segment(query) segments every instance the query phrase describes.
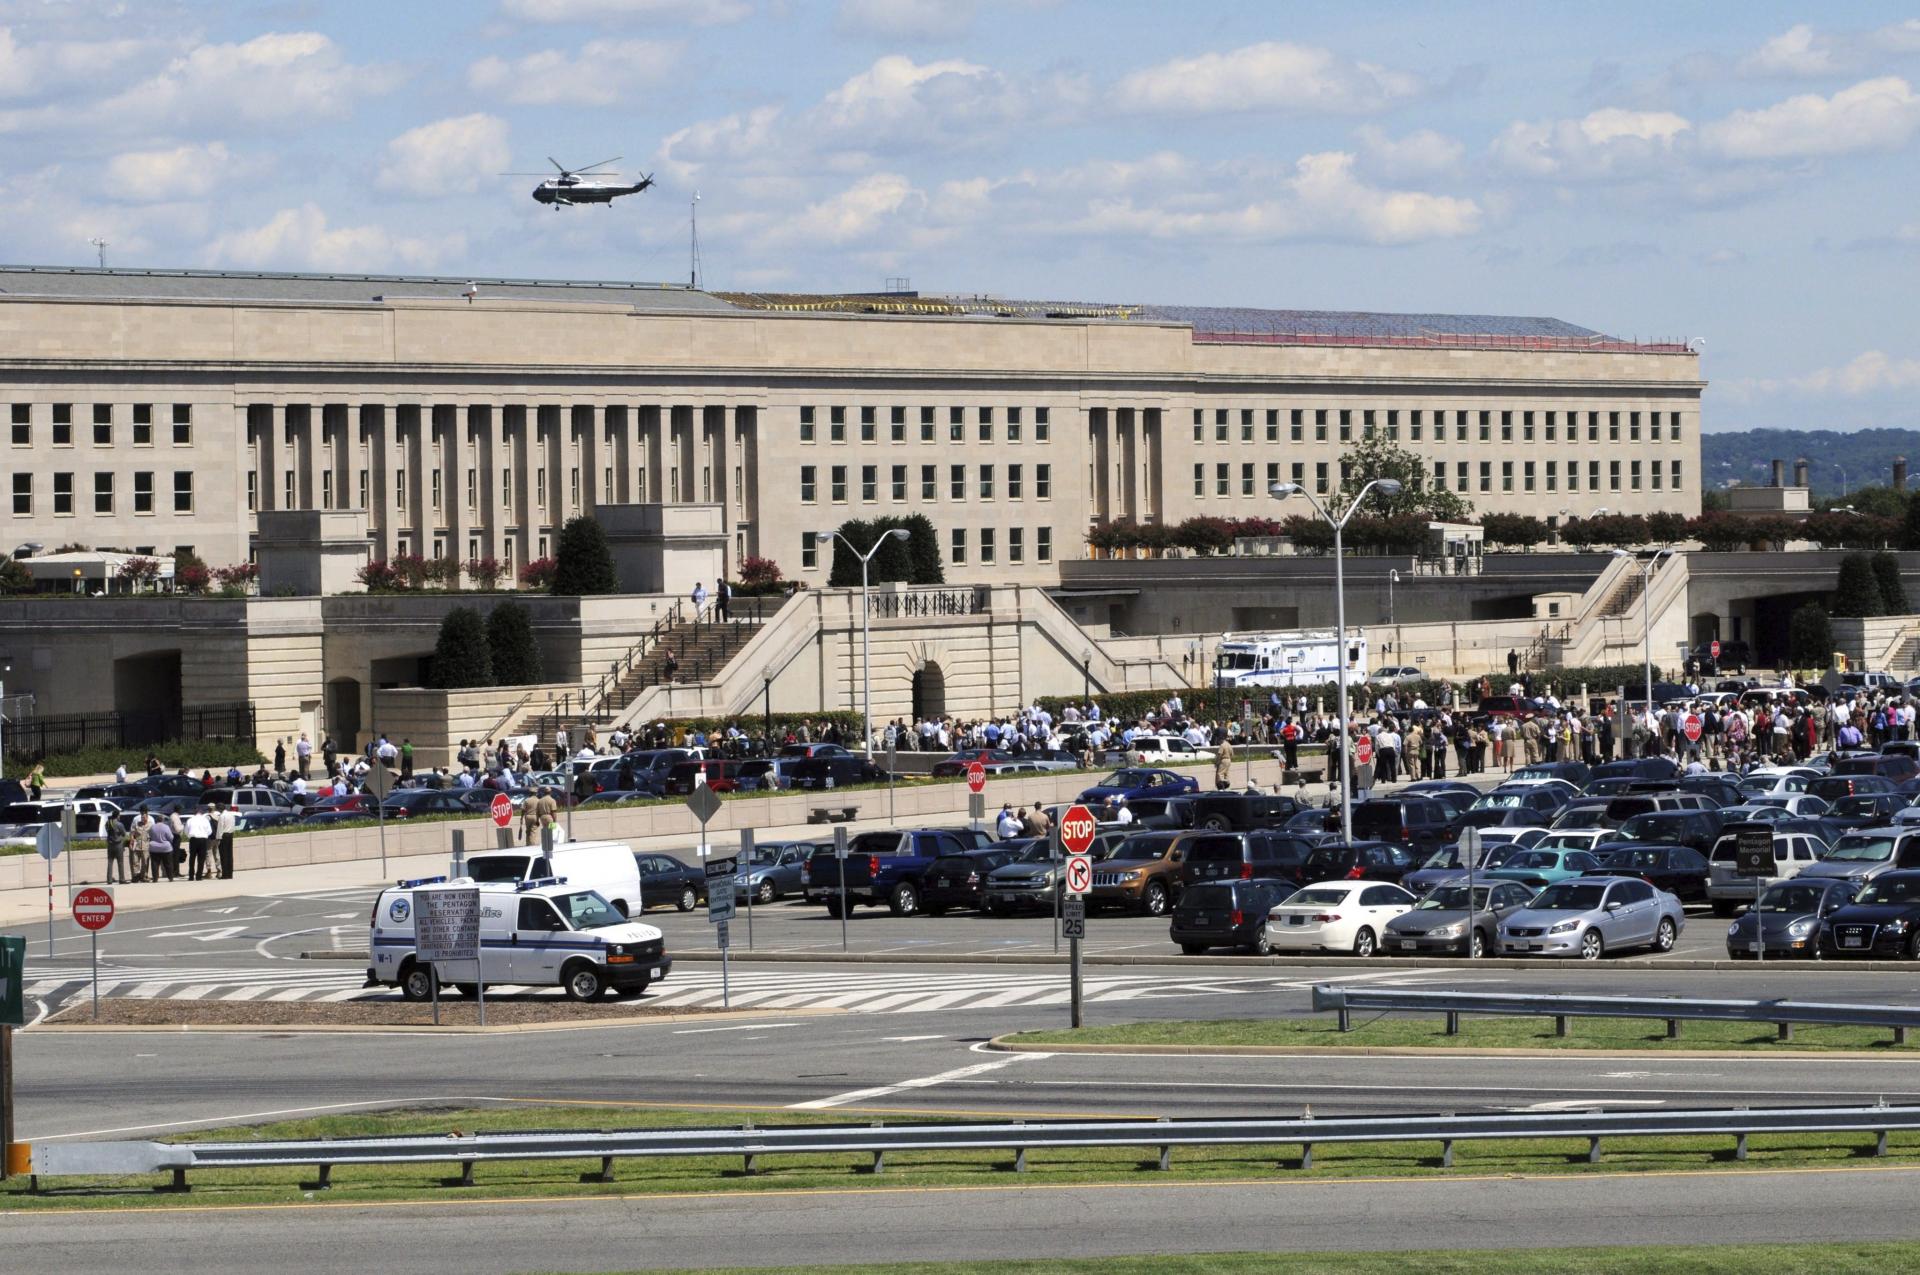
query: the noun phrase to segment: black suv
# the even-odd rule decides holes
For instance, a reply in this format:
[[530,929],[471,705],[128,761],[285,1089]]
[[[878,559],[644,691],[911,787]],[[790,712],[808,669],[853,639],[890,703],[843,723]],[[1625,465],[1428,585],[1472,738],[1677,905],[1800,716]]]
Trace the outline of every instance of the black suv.
[[1357,839],[1393,842],[1413,849],[1429,851],[1452,840],[1450,830],[1454,816],[1447,806],[1435,798],[1401,796],[1363,801],[1351,807],[1352,832]]
[[1244,831],[1281,827],[1301,809],[1300,803],[1292,797],[1256,793],[1227,791],[1195,795],[1189,799],[1193,814],[1190,826],[1219,831]]
[[1399,884],[1406,875],[1417,868],[1426,856],[1416,854],[1401,845],[1377,841],[1324,845],[1311,852],[1300,865],[1293,879],[1303,885],[1334,880],[1366,880]]
[[1234,881],[1217,881],[1188,887],[1172,913],[1169,935],[1185,954],[1195,955],[1211,947],[1229,947],[1248,952],[1257,952],[1262,944],[1269,910],[1296,892],[1291,882],[1258,879]]
[[1185,843],[1180,879],[1184,887],[1210,880],[1234,879],[1249,880],[1258,878],[1293,879],[1298,866],[1309,854],[1312,844],[1304,837],[1270,831],[1198,834]]

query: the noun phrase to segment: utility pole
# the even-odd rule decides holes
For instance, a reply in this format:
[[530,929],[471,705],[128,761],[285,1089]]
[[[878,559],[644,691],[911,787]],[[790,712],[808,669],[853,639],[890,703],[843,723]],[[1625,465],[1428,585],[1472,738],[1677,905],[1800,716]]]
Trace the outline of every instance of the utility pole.
[[689,288],[699,289],[700,259],[697,226],[697,206],[701,195],[696,191],[690,200],[690,267]]
[[105,269],[104,251],[109,242],[97,237],[89,238],[89,243],[96,247],[98,258],[98,264],[101,269]]

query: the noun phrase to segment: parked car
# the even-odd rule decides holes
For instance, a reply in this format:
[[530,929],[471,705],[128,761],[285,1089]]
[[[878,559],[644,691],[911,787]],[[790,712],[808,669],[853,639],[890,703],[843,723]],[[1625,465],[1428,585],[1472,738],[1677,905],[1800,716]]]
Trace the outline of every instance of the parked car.
[[1201,833],[1191,836],[1182,843],[1183,859],[1180,868],[1180,882],[1187,888],[1199,882],[1224,878],[1253,879],[1297,879],[1301,864],[1310,854],[1314,846],[1308,839],[1291,833],[1275,831]]
[[671,904],[683,912],[691,911],[707,898],[704,868],[697,865],[689,865],[670,855],[656,852],[634,852],[634,859],[640,876],[642,908]]
[[1888,872],[1866,882],[1852,899],[1826,916],[1820,930],[1818,952],[1822,958],[1920,958],[1920,871],[1900,870]]
[[1488,871],[1487,877],[1517,881],[1537,890],[1554,883],[1595,871],[1600,867],[1594,855],[1586,851],[1541,849],[1535,848],[1517,851],[1498,867]]
[[300,811],[303,822],[316,819],[320,816],[329,814],[342,815],[371,819],[376,817],[376,800],[371,794],[359,792],[338,796],[325,796],[318,798]]
[[1844,758],[1834,765],[1833,774],[1838,775],[1873,775],[1888,779],[1897,785],[1913,778],[1920,773],[1920,765],[1912,757],[1899,753],[1883,752]]
[[1611,828],[1619,822],[1608,817],[1607,810],[1613,798],[1602,795],[1589,795],[1573,799],[1558,812],[1548,826],[1555,831],[1597,828]]
[[1817,861],[1807,865],[1802,871],[1811,877],[1848,877],[1858,879],[1871,879],[1894,870],[1920,869],[1920,826],[1900,824],[1881,828],[1858,830],[1841,835]]
[[784,744],[779,750],[778,756],[788,758],[813,758],[829,756],[845,756],[852,755],[849,750],[839,744],[823,742]]
[[1247,952],[1261,951],[1271,907],[1296,891],[1292,883],[1262,879],[1249,880],[1225,880],[1192,885],[1185,890],[1170,917],[1169,936],[1182,952],[1192,956],[1211,948],[1228,947]]
[[1765,958],[1816,958],[1818,951],[1820,931],[1824,920],[1855,897],[1864,882],[1855,878],[1820,878],[1800,877],[1768,886],[1758,901],[1730,925],[1726,942],[1730,959],[1756,959],[1754,948],[1756,926],[1762,936]]
[[1379,949],[1380,937],[1393,919],[1411,911],[1417,902],[1415,896],[1397,884],[1367,880],[1328,880],[1309,885],[1269,909],[1266,929],[1255,951],[1308,950],[1350,952],[1357,956],[1373,956]]
[[1150,764],[1172,764],[1213,761],[1217,755],[1212,749],[1193,743],[1182,736],[1170,734],[1140,734],[1124,747],[1129,755],[1137,755]]
[[1103,804],[1110,798],[1131,801],[1143,798],[1163,798],[1199,792],[1199,782],[1192,776],[1161,769],[1139,768],[1125,768],[1112,773],[1095,785],[1080,791],[1077,801],[1092,806]]
[[[1418,868],[1405,874],[1401,879],[1401,884],[1417,895],[1423,896],[1441,885],[1466,881],[1466,857],[1457,842],[1437,849],[1419,864]],[[1517,844],[1512,842],[1488,844],[1484,843],[1475,871],[1480,872],[1499,865],[1516,852]]]
[[1637,844],[1601,846],[1597,852],[1601,874],[1638,876],[1662,892],[1678,897],[1683,904],[1691,902],[1704,904],[1708,902],[1709,860],[1689,845]]
[[471,815],[475,812],[466,804],[462,790],[406,789],[394,789],[381,801],[381,814],[386,820],[403,819],[426,816]]
[[886,783],[889,777],[887,772],[859,755],[835,753],[804,758],[795,762],[788,770],[792,788],[799,790],[823,790],[869,783]]
[[1877,774],[1850,774],[1846,775],[1826,775],[1810,780],[1806,788],[1806,793],[1830,803],[1844,797],[1876,793],[1898,792],[1900,787],[1893,779]]
[[1593,769],[1591,780],[1622,778],[1633,780],[1671,780],[1679,775],[1679,767],[1671,759],[1664,757],[1643,757],[1639,758],[1627,758],[1604,762]]
[[1357,839],[1393,842],[1415,851],[1426,851],[1447,843],[1452,837],[1453,812],[1437,798],[1401,795],[1366,800],[1351,806],[1351,824],[1353,836]]
[[750,853],[739,857],[736,870],[736,898],[743,902],[750,898],[756,905],[772,904],[788,896],[802,894],[802,871],[815,846],[805,842],[779,842],[756,845]]
[[1196,834],[1173,832],[1146,832],[1129,835],[1114,848],[1110,856],[1096,868],[1088,901],[1091,906],[1110,906],[1149,916],[1163,915],[1172,909],[1181,894],[1180,868],[1184,858],[1184,843],[1194,840]]
[[1904,793],[1876,793],[1840,798],[1826,816],[1831,822],[1848,829],[1883,826],[1899,817],[1902,811],[1909,809],[1910,797]]
[[1502,954],[1578,957],[1590,961],[1633,947],[1649,947],[1658,952],[1670,951],[1686,924],[1681,902],[1637,878],[1593,876],[1562,881],[1544,888],[1528,906],[1509,915],[1501,924],[1498,943]]
[[209,805],[240,810],[280,810],[295,812],[299,808],[293,798],[270,787],[258,786],[208,788],[203,794],[203,801]]
[[1240,831],[1281,827],[1304,807],[1293,797],[1254,792],[1224,791],[1197,794],[1189,799],[1194,826],[1216,831]]
[[997,843],[994,847],[982,850],[970,850],[939,856],[923,875],[920,882],[921,910],[930,915],[940,915],[957,907],[985,911],[984,894],[990,872],[1010,863],[1036,842],[1028,840]]
[[1525,786],[1499,787],[1485,793],[1474,803],[1469,812],[1493,809],[1519,809],[1527,811],[1533,816],[1531,823],[1544,826],[1578,794],[1557,783]]
[[1599,838],[1602,847],[1618,843],[1644,843],[1686,845],[1704,854],[1712,849],[1724,824],[1718,811],[1688,810],[1652,811],[1629,818]]
[[[1146,797],[1127,802],[1126,806],[1132,817],[1131,827],[1138,829],[1180,830],[1194,827],[1194,796]],[[1090,807],[1098,819],[1103,813],[1103,807]]]
[[1709,854],[1708,898],[1716,915],[1731,916],[1738,908],[1752,902],[1761,886],[1755,878],[1739,876],[1735,870],[1738,839],[1741,833],[1764,829],[1771,833],[1775,864],[1773,879],[1793,877],[1812,867],[1828,846],[1811,834],[1791,831],[1776,823],[1749,821],[1728,825]]
[[1422,862],[1414,851],[1394,843],[1370,841],[1344,844],[1329,842],[1314,848],[1294,871],[1294,878],[1304,884],[1336,880],[1362,880],[1398,883]]
[[1551,824],[1550,816],[1524,806],[1472,808],[1455,819],[1450,829],[1450,835],[1457,837],[1465,828],[1472,827],[1483,830],[1498,829],[1538,828],[1543,830]]
[[1483,957],[1495,950],[1500,922],[1532,901],[1534,892],[1515,882],[1477,883],[1473,884],[1471,916],[1468,908],[1469,886],[1463,880],[1439,885],[1417,901],[1413,909],[1388,922],[1379,949],[1389,955],[1438,955]]
[[[830,917],[840,917],[843,896],[847,907],[884,904],[896,915],[913,915],[920,907],[919,878],[938,858],[978,847],[973,839],[945,830],[926,828],[861,832],[851,839],[847,859],[839,860],[829,846],[810,856],[803,877],[806,900],[825,904]],[[812,764],[841,759],[828,757],[807,759]]]
[[1592,777],[1592,768],[1582,762],[1572,761],[1555,761],[1529,764],[1517,769],[1509,777],[1509,781],[1551,779],[1563,780],[1577,789],[1583,788]]

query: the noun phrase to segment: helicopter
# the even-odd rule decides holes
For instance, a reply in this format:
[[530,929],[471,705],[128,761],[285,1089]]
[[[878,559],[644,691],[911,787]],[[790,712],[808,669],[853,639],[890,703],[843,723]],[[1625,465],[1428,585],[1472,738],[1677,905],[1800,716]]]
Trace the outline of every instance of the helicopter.
[[548,160],[558,172],[558,177],[549,177],[543,173],[508,173],[504,176],[540,176],[546,178],[530,192],[532,198],[557,210],[564,205],[596,203],[610,205],[615,198],[641,192],[653,185],[652,174],[643,174],[635,184],[588,180],[609,175],[599,171],[603,165],[617,162],[618,156],[576,169],[567,169],[549,155]]

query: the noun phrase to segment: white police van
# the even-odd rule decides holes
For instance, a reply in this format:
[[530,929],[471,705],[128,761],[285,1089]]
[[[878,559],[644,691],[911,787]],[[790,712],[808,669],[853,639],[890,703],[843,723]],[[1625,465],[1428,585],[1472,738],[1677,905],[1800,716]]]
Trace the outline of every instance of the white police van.
[[[609,991],[622,996],[637,995],[672,970],[661,930],[626,918],[595,890],[570,887],[565,878],[553,877],[521,882],[488,883],[437,877],[401,882],[379,894],[370,919],[370,964],[366,986],[398,986],[408,1000],[428,1000],[434,992],[430,967],[414,958],[414,889],[443,885],[477,885],[480,892],[481,976],[486,985],[560,986],[572,1000],[590,1001]],[[476,990],[470,983],[456,983],[454,988],[468,996]]]

